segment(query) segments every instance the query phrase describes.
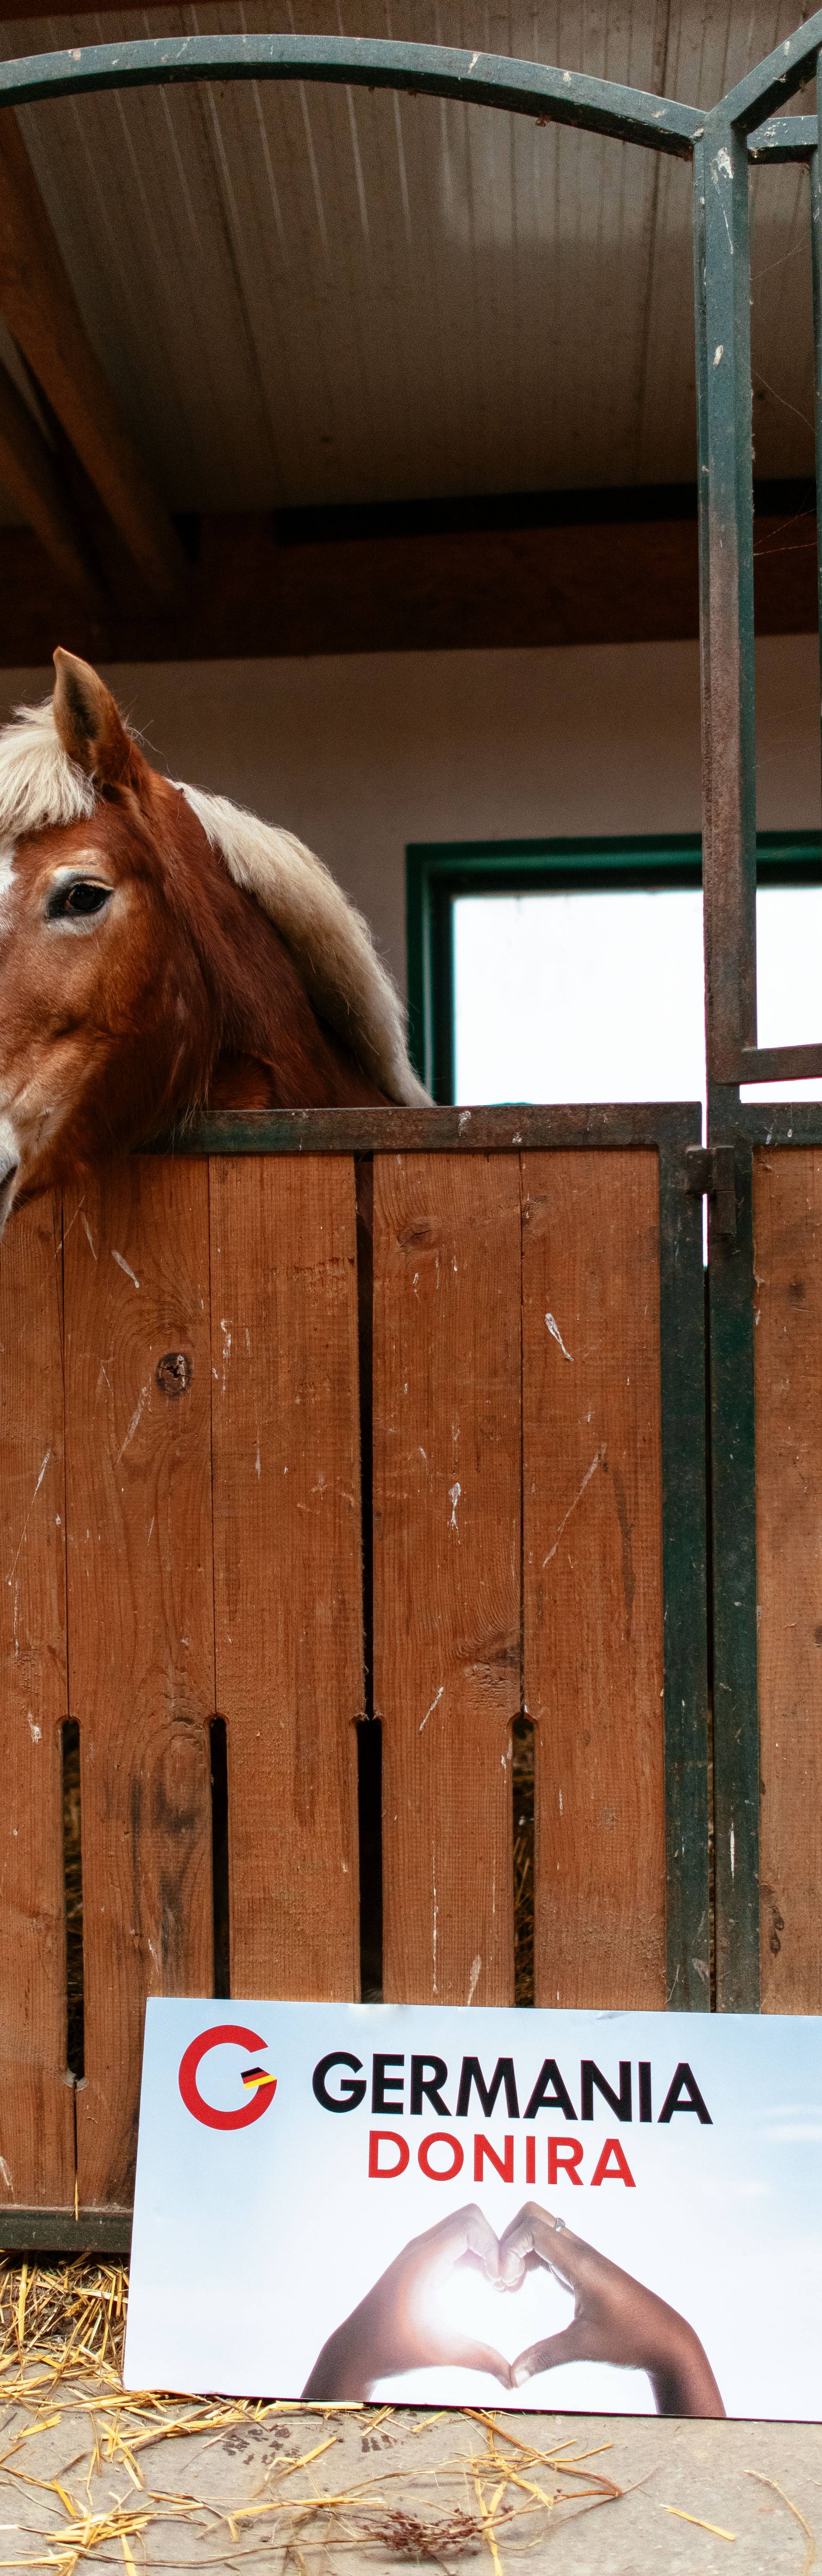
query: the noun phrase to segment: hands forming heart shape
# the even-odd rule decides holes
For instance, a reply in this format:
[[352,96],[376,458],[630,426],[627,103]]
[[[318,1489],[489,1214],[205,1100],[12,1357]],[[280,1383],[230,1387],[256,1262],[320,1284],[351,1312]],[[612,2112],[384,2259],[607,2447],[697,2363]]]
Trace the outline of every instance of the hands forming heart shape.
[[[498,2239],[478,2204],[464,2206],[406,2245],[362,2301],[323,2346],[303,2393],[304,2399],[367,2398],[376,2382],[420,2368],[450,2366],[492,2374],[510,2391],[563,2362],[587,2360],[644,2370],[650,2378],[657,2412],[682,2416],[723,2417],[722,2399],[698,2336],[677,2312],[533,2201],[525,2205]],[[464,2333],[448,2316],[448,2284],[459,2266],[472,2266],[501,2293],[516,2293],[528,2272],[542,2269],[574,2296],[574,2317],[567,2327],[526,2348],[511,2364],[491,2346]]]

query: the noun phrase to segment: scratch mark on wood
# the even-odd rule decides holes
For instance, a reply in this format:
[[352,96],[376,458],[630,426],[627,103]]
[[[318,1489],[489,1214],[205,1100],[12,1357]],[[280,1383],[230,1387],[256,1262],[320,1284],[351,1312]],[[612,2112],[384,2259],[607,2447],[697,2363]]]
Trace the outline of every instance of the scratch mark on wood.
[[51,1458],[52,1452],[50,1446],[46,1452],[40,1469],[32,1498],[26,1517],[17,1550],[6,1582],[11,1586],[13,1578],[27,1532],[32,1512]]
[[112,1258],[119,1268],[130,1278],[136,1289],[140,1289],[140,1282],[130,1265],[117,1249],[112,1248]]
[[578,1490],[564,1516],[553,1544],[543,1560],[543,1569],[555,1556],[565,1527],[580,1501],[597,1468],[605,1457],[607,1444],[603,1444],[594,1456]]
[[116,1464],[119,1462],[134,1436],[138,1427],[149,1391],[149,1386],[147,1382],[143,1387],[118,1454]]
[[545,1313],[545,1322],[551,1336],[557,1343],[564,1357],[573,1365],[574,1361],[573,1355],[567,1350],[559,1327],[551,1311]]
[[220,1317],[220,1328],[223,1338],[222,1362],[223,1366],[221,1393],[225,1396],[227,1380],[227,1369],[231,1354],[232,1342],[232,1331],[227,1319]]
[[629,1522],[624,1482],[620,1471],[615,1466],[612,1471],[612,1481],[621,1537],[623,1587],[626,1612],[626,1635],[630,1641],[636,1582],[633,1558],[632,1536],[633,1524]]
[[443,1695],[444,1685],[441,1684],[424,1717],[420,1725],[418,1732],[421,1734],[430,1717],[438,1705]]

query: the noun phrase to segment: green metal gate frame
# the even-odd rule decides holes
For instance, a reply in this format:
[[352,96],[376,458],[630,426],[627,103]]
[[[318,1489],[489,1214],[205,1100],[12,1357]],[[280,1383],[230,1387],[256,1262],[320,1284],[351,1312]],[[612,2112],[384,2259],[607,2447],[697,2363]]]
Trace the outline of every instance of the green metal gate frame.
[[822,1044],[763,1049],[757,1043],[755,908],[756,869],[752,430],[750,328],[749,165],[803,161],[809,168],[814,301],[818,520],[822,517],[822,200],[819,117],[782,114],[795,92],[816,77],[822,48],[821,10],[708,112],[569,70],[456,49],[367,39],[249,35],[147,39],[40,55],[0,65],[0,109],[124,88],[215,80],[295,80],[380,88],[498,108],[546,123],[566,124],[693,161],[694,253],[703,737],[703,824],[709,1144],[691,1178],[710,1192],[714,1571],[717,1998],[720,2008],[756,2009],[759,2001],[758,1846],[758,1762],[751,1164],[755,1141],[822,1143],[822,1112],[748,1110],[740,1107],[738,1085],[822,1074]]

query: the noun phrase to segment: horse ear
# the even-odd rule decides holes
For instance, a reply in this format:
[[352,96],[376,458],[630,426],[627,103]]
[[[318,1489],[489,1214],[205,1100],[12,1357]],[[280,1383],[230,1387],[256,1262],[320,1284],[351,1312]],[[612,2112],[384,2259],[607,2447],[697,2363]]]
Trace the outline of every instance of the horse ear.
[[122,784],[139,756],[121,718],[114,699],[97,673],[87,663],[58,646],[53,656],[57,675],[53,695],[53,711],[56,730],[64,749],[77,765],[103,785]]

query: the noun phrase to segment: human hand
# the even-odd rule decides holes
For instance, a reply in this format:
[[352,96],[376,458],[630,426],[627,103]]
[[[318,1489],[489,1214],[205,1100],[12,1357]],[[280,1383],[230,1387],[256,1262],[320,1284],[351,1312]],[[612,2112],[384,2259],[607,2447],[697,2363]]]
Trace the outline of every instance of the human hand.
[[694,2331],[673,2308],[568,2229],[564,2223],[533,2203],[526,2204],[499,2240],[499,2275],[502,2286],[515,2292],[527,2271],[542,2266],[575,2296],[574,2318],[569,2326],[522,2352],[511,2367],[511,2385],[519,2387],[532,2377],[566,2361],[589,2360],[645,2370],[650,2379],[658,2414],[723,2418],[725,2410],[704,2350]]
[[492,2374],[508,2389],[512,2383],[509,2364],[491,2347],[469,2337],[448,2322],[444,2301],[438,2310],[438,2294],[445,2288],[455,2267],[461,2264],[478,2268],[486,2280],[499,2286],[499,2248],[496,2236],[478,2205],[469,2205],[450,2214],[430,2230],[409,2242],[359,2305],[327,2341],[317,2359],[302,2394],[305,2399],[367,2398],[375,2381],[423,2367],[453,2366]]

